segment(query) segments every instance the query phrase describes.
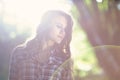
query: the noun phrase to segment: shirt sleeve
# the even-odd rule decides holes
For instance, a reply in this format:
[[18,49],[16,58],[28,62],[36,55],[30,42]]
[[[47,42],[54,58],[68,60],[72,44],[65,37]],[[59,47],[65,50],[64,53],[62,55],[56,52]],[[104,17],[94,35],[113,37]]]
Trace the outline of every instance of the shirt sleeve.
[[51,79],[49,80],[75,80],[73,79],[72,70],[71,61],[70,60],[66,60],[63,64],[61,64],[53,74]]
[[38,72],[38,68],[32,59],[25,57],[25,54],[20,51],[14,51],[12,55],[11,56],[10,62],[9,75],[9,80],[37,80],[38,76],[39,75],[34,72]]
[[19,73],[18,69],[19,71],[18,66],[18,62],[15,55],[16,51],[13,51],[13,52],[10,56],[9,69],[9,80],[18,80]]
[[62,77],[63,79],[61,80],[74,80],[73,77],[73,63],[71,58],[67,59],[63,64],[63,68],[61,74],[62,72]]

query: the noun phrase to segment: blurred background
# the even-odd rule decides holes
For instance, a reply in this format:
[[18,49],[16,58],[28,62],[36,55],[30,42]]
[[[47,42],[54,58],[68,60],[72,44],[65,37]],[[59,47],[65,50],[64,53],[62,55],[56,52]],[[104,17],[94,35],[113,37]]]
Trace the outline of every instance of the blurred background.
[[72,16],[74,23],[73,29],[72,40],[70,46],[71,46],[72,58],[74,60],[73,71],[75,80],[119,80],[120,78],[120,46],[119,48],[120,42],[120,35],[119,37],[120,31],[120,21],[119,23],[120,17],[120,0],[43,0],[0,0],[0,80],[8,80],[9,63],[10,57],[12,50],[15,46],[23,43],[30,37],[35,34],[34,32],[40,21],[41,15],[46,11],[52,9],[60,9],[65,11],[72,15]]

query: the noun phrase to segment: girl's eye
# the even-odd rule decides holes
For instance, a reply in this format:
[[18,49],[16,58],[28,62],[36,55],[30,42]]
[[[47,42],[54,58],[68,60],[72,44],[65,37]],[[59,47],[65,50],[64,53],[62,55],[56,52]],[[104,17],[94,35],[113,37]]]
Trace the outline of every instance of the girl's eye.
[[60,24],[56,24],[56,27],[61,28],[62,28],[62,25]]

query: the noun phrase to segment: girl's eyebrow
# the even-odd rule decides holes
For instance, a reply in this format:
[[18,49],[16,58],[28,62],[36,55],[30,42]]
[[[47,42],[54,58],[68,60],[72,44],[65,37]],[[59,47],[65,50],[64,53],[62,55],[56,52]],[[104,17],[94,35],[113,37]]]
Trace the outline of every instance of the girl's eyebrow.
[[63,24],[59,23],[61,22],[56,22],[56,24],[57,24],[64,28]]
[[59,23],[57,23],[58,25],[63,26],[63,24]]

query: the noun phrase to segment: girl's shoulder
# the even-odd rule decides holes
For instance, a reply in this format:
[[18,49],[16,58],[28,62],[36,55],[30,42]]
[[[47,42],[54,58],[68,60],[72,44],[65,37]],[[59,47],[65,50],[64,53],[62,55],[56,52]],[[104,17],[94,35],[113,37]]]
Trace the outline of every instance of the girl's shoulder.
[[24,46],[18,46],[14,48],[11,54],[11,57],[13,60],[20,61],[24,60],[26,57],[27,56],[26,51]]

